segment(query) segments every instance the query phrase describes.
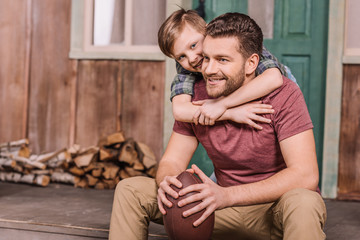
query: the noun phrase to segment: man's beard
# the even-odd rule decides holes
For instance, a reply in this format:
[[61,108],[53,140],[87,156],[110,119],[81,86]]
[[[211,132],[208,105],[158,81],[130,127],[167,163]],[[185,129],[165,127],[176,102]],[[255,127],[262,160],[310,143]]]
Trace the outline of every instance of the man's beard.
[[[215,98],[217,98],[221,96],[227,96],[242,86],[245,80],[245,78],[244,67],[242,67],[238,73],[233,76],[236,76],[232,78],[223,75],[219,76],[218,75],[209,77],[219,78],[217,79],[222,78],[226,80],[224,87],[221,89],[212,88],[212,87],[206,80],[206,87],[207,93],[210,97]],[[208,76],[204,75],[206,79],[210,76]]]

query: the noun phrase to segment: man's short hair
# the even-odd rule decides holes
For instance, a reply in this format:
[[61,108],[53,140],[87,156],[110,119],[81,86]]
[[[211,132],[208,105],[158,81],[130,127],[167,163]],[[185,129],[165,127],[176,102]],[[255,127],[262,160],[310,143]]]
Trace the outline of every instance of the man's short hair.
[[170,15],[161,26],[158,32],[158,43],[161,50],[167,57],[173,58],[173,47],[175,39],[177,39],[186,24],[188,24],[197,31],[205,36],[206,21],[200,16],[199,16],[197,12],[193,10],[186,10],[181,8]]
[[235,37],[239,40],[238,51],[246,58],[250,57],[254,52],[260,56],[262,51],[263,37],[262,30],[253,19],[248,16],[244,14],[238,13],[226,13],[214,19],[207,25],[206,30],[206,35],[210,36],[214,38],[219,37]]

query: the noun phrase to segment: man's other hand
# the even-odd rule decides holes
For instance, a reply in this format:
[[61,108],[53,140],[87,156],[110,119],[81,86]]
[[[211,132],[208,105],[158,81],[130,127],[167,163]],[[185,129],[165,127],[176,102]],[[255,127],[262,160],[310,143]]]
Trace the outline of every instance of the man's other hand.
[[159,209],[164,216],[166,213],[166,211],[163,205],[165,205],[170,208],[172,207],[172,203],[168,200],[165,194],[166,193],[176,199],[179,197],[178,193],[173,189],[169,185],[173,185],[179,188],[183,187],[182,186],[182,183],[175,177],[177,176],[166,176],[162,182],[159,185],[157,198],[158,204]]
[[194,227],[198,226],[209,216],[217,209],[221,209],[227,206],[224,200],[225,193],[225,189],[221,187],[215,183],[202,172],[196,165],[192,165],[192,168],[197,175],[199,176],[203,183],[191,185],[179,191],[180,196],[186,195],[187,193],[194,192],[199,192],[186,198],[178,203],[179,207],[182,207],[192,202],[201,201],[199,204],[183,213],[183,217],[187,217],[195,213],[205,209],[205,211],[201,217],[193,223]]

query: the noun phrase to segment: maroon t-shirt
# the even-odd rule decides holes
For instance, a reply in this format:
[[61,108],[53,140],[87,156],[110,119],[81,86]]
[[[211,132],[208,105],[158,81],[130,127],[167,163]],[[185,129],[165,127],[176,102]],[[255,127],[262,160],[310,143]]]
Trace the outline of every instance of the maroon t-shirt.
[[[195,136],[207,151],[208,155],[213,162],[217,179],[219,185],[226,187],[241,184],[256,182],[268,178],[286,167],[279,145],[280,141],[309,129],[313,127],[303,95],[298,86],[290,80],[284,77],[284,82],[282,86],[268,95],[262,98],[263,103],[272,105],[275,113],[262,115],[272,120],[271,124],[263,123],[259,124],[264,128],[261,130],[257,130],[246,124],[241,124],[230,121],[218,121],[212,126],[208,126],[198,125],[176,121],[173,130],[177,133],[190,136]],[[195,83],[193,100],[200,100],[209,98],[206,92],[205,81],[202,80]]]

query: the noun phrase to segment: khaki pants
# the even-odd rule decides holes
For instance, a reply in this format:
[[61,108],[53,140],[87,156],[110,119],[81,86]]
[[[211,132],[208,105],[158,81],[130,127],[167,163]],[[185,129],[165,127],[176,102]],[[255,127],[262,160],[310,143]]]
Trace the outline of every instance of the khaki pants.
[[[321,197],[318,193],[304,189],[294,189],[284,194],[278,201],[271,203],[240,207],[229,207],[215,212],[215,224],[212,239],[266,239],[309,240],[326,239],[323,230],[326,218],[326,210],[325,205]],[[157,187],[154,179],[143,177],[134,177],[120,181],[116,188],[112,212],[110,227],[110,240],[120,239],[129,240],[147,239],[148,231],[148,226],[151,221],[158,223],[162,223],[162,215],[157,206]]]

